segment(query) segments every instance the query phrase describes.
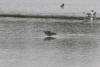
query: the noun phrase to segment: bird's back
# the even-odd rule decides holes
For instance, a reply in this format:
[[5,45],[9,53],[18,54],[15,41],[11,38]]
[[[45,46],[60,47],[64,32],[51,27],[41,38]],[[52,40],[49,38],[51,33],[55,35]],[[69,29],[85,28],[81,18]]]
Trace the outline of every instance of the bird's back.
[[48,36],[56,35],[56,33],[49,31],[44,31],[44,33]]

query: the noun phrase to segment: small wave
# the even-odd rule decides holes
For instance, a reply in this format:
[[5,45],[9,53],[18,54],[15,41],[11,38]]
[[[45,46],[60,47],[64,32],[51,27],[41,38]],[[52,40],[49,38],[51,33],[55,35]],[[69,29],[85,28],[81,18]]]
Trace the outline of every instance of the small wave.
[[77,38],[85,35],[83,34],[59,34],[56,36],[54,37],[61,38]]
[[[78,38],[82,36],[85,36],[85,34],[56,34],[58,35],[51,36],[51,37],[59,39],[68,38]],[[47,36],[40,36],[40,38],[45,38],[49,36]]]

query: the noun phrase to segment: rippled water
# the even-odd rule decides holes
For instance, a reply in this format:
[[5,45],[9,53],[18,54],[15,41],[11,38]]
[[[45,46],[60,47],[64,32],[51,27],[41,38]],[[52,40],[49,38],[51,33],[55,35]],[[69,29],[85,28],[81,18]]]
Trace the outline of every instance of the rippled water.
[[[100,44],[99,45],[100,41],[99,35],[100,31],[100,24],[98,23],[90,24],[92,23],[84,23],[86,24],[80,23],[69,23],[66,19],[66,22],[58,21],[51,21],[55,19],[27,19],[29,18],[24,19],[12,18],[1,18],[0,21],[0,67],[99,67],[100,65]],[[49,30],[57,33],[57,35],[51,37],[47,37],[43,32],[45,30]]]

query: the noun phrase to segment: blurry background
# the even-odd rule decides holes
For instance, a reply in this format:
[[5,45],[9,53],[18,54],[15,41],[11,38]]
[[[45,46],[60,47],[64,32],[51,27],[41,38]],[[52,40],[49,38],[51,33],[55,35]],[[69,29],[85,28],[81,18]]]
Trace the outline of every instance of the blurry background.
[[[19,14],[32,14],[30,15],[34,14],[39,15],[37,14],[42,15],[42,14],[45,15],[69,15],[67,14],[72,15],[81,15],[83,14],[84,16],[83,12],[91,12],[89,11],[93,10],[97,12],[97,16],[100,16],[99,7],[100,0],[0,0],[0,13],[4,14],[3,13]],[[60,5],[64,3],[65,5],[63,10],[62,8],[61,10]]]

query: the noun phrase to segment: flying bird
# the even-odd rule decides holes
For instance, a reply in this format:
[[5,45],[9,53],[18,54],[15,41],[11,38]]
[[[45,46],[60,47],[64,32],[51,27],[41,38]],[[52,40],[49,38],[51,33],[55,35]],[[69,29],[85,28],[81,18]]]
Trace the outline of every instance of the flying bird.
[[64,7],[64,2],[60,7],[63,9]]

